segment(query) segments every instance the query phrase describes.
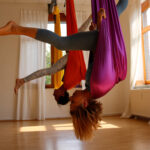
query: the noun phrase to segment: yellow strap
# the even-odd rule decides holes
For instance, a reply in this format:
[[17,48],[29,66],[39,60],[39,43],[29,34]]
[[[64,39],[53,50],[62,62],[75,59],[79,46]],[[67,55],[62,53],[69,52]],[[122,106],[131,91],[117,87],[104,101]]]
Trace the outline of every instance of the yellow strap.
[[[60,20],[60,12],[58,6],[54,6],[54,10],[53,14],[56,16],[55,29],[55,33],[59,35],[60,37],[61,35]],[[64,71],[60,71],[54,75],[54,88],[56,89],[60,87],[63,83],[62,81],[61,81],[63,77]],[[59,50],[54,47],[54,63],[56,63],[62,56],[62,51]]]

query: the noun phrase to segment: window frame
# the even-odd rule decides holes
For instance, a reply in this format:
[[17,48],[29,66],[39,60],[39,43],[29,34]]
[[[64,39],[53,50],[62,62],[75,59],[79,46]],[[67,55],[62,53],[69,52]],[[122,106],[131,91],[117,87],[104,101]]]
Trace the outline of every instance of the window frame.
[[[51,75],[51,84],[45,84],[45,88],[54,88],[54,75]],[[50,52],[51,50],[51,65],[55,64],[54,63],[54,46],[51,45]],[[51,14],[48,15],[48,22],[54,22],[55,24],[55,15],[51,13]],[[60,13],[60,21],[62,22],[66,22],[66,15],[64,13]]]
[[146,80],[146,67],[145,56],[144,41],[144,34],[148,32],[149,30],[150,32],[150,25],[149,25],[145,27],[143,27],[143,18],[142,13],[144,13],[149,7],[150,9],[150,0],[147,0],[141,4],[141,15],[142,19],[141,17],[142,21],[142,31],[141,29],[142,33],[142,47],[143,59],[144,63],[143,61],[144,69],[144,80],[145,84],[150,84],[150,80]]
[[141,39],[142,43],[140,44],[142,44],[142,48],[143,62],[144,76],[144,81],[136,81],[136,86],[141,85],[149,85],[150,84],[150,80],[146,80],[146,65],[145,56],[144,41],[144,34],[148,32],[149,30],[150,32],[150,25],[149,25],[145,27],[143,27],[143,18],[142,14],[149,8],[150,8],[150,0],[148,0],[144,1],[141,5]]

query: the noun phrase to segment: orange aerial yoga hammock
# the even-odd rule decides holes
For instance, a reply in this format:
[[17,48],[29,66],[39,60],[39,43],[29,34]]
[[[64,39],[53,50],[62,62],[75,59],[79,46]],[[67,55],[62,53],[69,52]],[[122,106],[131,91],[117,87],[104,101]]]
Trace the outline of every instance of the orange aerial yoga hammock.
[[[86,68],[83,55],[82,50],[80,51],[69,51],[67,65],[65,70],[64,79],[64,86],[66,89],[70,89],[74,87],[80,83],[80,81],[85,79],[86,69]],[[74,0],[66,0],[66,15],[67,29],[67,33],[68,37],[70,35],[78,32],[77,25],[75,10],[74,4]]]
[[[54,6],[54,10],[53,14],[56,16],[55,27],[55,33],[59,35],[60,36],[61,35],[60,20],[60,14],[58,6],[56,6],[58,5]],[[62,80],[61,82],[64,72],[65,71],[60,71],[55,74],[54,75],[54,88],[56,89],[60,87],[63,83]],[[63,56],[62,51],[61,51],[54,47],[54,63],[55,63]]]

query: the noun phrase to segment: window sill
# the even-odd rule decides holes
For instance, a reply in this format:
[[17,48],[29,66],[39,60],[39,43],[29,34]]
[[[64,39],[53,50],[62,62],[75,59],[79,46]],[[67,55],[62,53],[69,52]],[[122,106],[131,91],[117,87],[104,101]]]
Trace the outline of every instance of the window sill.
[[136,90],[141,89],[150,89],[150,84],[146,84],[148,85],[140,85],[133,87],[133,90],[135,90],[138,89]]
[[[52,85],[45,85],[45,89],[54,89],[54,86]],[[82,88],[82,87],[81,83],[80,85],[78,85],[74,88],[78,89]]]
[[53,89],[55,87],[52,85],[47,85],[49,84],[45,85],[45,89]]

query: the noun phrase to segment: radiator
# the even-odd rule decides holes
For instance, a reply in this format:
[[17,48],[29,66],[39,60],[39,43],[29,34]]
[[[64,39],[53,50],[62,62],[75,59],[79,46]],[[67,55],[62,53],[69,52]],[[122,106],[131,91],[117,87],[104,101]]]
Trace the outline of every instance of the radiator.
[[131,113],[132,115],[136,115],[150,118],[150,89],[137,89],[135,90],[131,90],[130,97],[130,107]]

